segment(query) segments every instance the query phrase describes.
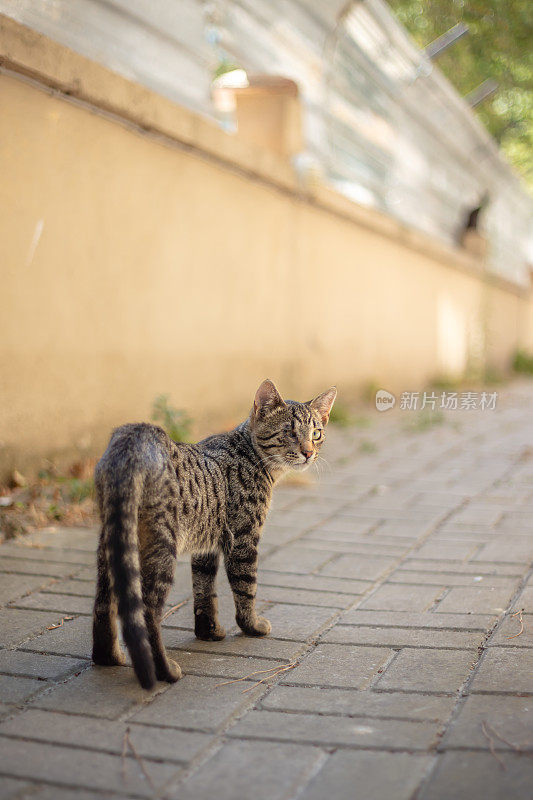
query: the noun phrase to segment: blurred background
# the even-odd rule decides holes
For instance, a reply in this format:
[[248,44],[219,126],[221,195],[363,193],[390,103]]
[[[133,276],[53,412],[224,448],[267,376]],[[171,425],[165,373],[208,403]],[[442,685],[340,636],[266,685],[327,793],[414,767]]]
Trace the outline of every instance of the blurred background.
[[0,105],[2,317],[0,399],[0,467],[3,481],[25,481],[24,474],[92,458],[102,451],[112,427],[127,421],[155,418],[185,437],[235,423],[247,415],[256,386],[268,375],[285,395],[304,400],[336,382],[341,408],[380,388],[401,392],[432,385],[481,385],[505,378],[513,366],[523,371],[533,370],[532,209],[531,7],[527,0],[470,2],[273,0],[0,0]]

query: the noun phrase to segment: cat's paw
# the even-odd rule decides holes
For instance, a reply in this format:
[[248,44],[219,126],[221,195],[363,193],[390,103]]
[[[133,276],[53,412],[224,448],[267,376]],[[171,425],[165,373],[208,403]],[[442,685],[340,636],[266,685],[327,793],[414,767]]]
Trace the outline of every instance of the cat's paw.
[[126,665],[126,657],[120,648],[114,649],[110,652],[101,651],[95,648],[92,653],[92,659],[95,664],[101,666],[122,666]]
[[218,641],[225,638],[226,633],[224,628],[219,624],[217,619],[215,619],[202,612],[195,615],[195,637],[201,640],[212,641]]
[[179,665],[173,659],[167,659],[166,666],[156,669],[156,676],[159,681],[165,681],[171,683],[177,682],[182,676],[182,671]]
[[237,623],[241,629],[246,635],[253,636],[266,636],[271,632],[272,628],[271,623],[265,617],[257,616],[251,621],[246,621],[237,619]]
[[207,629],[195,629],[195,635],[197,639],[208,641],[219,641],[225,638],[226,634],[225,629],[218,624]]

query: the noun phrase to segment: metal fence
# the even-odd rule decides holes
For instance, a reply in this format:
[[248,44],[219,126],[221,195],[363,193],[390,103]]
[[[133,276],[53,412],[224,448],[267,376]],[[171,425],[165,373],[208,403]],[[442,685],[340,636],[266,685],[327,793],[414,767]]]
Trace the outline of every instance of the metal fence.
[[528,286],[533,244],[531,230],[533,202],[471,110],[426,55],[414,45],[382,0],[102,0],[0,0],[0,11],[67,46],[201,114],[217,119],[211,91],[214,72],[223,61],[235,63],[250,72],[282,75],[298,82],[303,103],[306,151],[299,163],[315,164],[329,184],[356,201],[383,210],[398,219],[448,243],[457,243],[464,218],[486,192],[490,202],[481,220],[489,242],[489,269],[516,283]]

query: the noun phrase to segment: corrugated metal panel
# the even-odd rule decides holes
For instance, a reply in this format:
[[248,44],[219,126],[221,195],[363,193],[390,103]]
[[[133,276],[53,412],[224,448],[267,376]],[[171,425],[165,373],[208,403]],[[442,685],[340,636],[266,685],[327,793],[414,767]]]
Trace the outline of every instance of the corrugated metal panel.
[[320,164],[327,181],[350,197],[386,211],[401,220],[446,241],[455,243],[464,216],[487,190],[492,201],[483,221],[490,241],[490,268],[510,279],[526,285],[529,279],[527,264],[533,204],[467,106],[399,26],[383,0],[348,3],[342,0],[137,0],[0,0],[0,10],[38,31],[197,112],[216,118],[210,95],[211,77],[221,58],[230,58],[251,72],[268,72],[292,78],[299,84],[305,111],[305,133],[308,153]]

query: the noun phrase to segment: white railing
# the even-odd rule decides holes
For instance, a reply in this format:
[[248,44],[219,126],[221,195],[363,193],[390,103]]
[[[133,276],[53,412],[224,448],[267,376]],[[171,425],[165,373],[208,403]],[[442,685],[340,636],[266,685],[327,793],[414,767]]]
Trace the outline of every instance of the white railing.
[[355,200],[380,209],[411,225],[447,242],[456,244],[463,220],[486,191],[491,201],[481,221],[489,242],[489,267],[495,272],[523,286],[529,283],[528,261],[533,261],[531,230],[533,203],[466,102],[462,100],[441,73],[411,41],[382,0],[213,0],[0,0],[0,10],[34,29],[197,112],[216,118],[210,92],[213,73],[221,59],[227,57],[251,72],[282,74],[298,82],[304,107],[306,151],[331,185]]

